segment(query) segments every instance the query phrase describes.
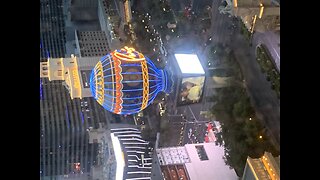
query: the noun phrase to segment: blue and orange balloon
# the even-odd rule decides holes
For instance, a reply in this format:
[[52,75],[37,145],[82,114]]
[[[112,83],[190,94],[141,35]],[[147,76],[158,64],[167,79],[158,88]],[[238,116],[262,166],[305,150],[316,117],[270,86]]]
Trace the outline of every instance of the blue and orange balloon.
[[116,50],[109,54],[101,58],[92,71],[90,79],[90,86],[92,94],[96,101],[107,110],[116,114],[134,114],[146,108],[155,98],[160,91],[168,92],[169,90],[168,73],[164,70],[158,69],[151,60],[132,48],[125,47],[120,50]]

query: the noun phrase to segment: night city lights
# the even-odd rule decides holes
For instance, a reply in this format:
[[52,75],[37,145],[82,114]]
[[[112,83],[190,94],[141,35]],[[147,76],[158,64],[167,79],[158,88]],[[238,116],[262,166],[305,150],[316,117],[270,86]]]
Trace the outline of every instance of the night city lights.
[[76,0],[70,1],[40,0],[40,119],[40,179],[115,180],[179,180],[205,180],[212,179],[225,180],[280,179],[280,0],[255,1],[251,0],[149,0],[145,1],[133,0]]

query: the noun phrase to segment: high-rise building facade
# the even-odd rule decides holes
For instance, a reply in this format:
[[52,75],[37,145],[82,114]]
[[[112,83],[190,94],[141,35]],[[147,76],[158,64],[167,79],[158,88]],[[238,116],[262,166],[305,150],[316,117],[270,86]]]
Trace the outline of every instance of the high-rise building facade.
[[[112,49],[115,49],[119,48],[121,43],[120,40],[121,26],[120,28],[121,23],[121,19],[120,12],[118,7],[121,2],[119,1],[102,0],[98,0],[98,14],[100,26],[102,31],[106,34],[107,40],[109,47],[112,47]],[[123,39],[123,34],[122,37]]]
[[242,180],[279,180],[280,178],[280,156],[276,157],[274,157],[271,153],[267,152],[265,152],[263,156],[260,158],[252,158],[248,157],[242,178]]
[[75,37],[76,41],[77,52],[79,55],[79,57],[92,57],[97,56],[95,57],[100,57],[104,56],[110,52],[110,48],[108,44],[106,35],[104,31],[76,31],[75,33],[76,39]]
[[[97,144],[89,144],[89,136],[87,132],[88,127],[97,128],[100,121],[105,121],[105,110],[96,103],[93,98],[87,98],[71,100],[69,93],[62,83],[62,81],[55,81],[51,82],[46,78],[41,78],[40,81],[40,175],[41,179],[64,179],[81,177],[90,172],[91,167],[95,164],[98,148]],[[40,62],[46,61],[48,57],[53,58],[65,57],[65,22],[64,20],[66,16],[63,11],[65,1],[61,0],[40,0]]]

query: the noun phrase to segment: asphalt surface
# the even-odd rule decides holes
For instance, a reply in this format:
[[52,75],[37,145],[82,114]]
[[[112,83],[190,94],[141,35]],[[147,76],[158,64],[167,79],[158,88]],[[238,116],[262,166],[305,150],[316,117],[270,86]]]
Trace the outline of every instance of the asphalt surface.
[[[186,120],[176,117],[170,117],[170,122],[171,130],[170,134],[174,134],[179,135],[183,126],[182,137],[182,141],[181,145],[195,143],[199,142],[200,143],[204,142],[204,139],[207,127],[205,124],[207,122],[204,118],[200,116],[200,111],[207,110],[212,106],[208,103],[205,100],[207,96],[211,96],[214,91],[212,88],[212,82],[210,82],[210,78],[207,78],[205,85],[203,98],[202,102],[198,104],[194,104],[186,106],[177,107],[177,114],[183,114],[186,116]],[[203,47],[205,39],[210,37],[205,35],[200,38],[193,32],[188,32],[190,33],[182,38],[178,38],[172,37],[168,42],[167,50],[171,53],[176,52],[189,52],[197,53],[201,62],[205,65],[206,55]],[[226,23],[223,21],[229,16],[224,15],[223,19],[217,16],[213,18],[216,26],[220,26],[221,28],[214,29],[213,33],[221,34],[225,37],[230,33],[228,28],[233,22]],[[199,1],[193,1],[193,10],[195,10],[201,6],[205,4],[207,5],[210,4],[207,0],[201,0]],[[176,136],[172,136],[167,144],[174,145],[178,145],[180,138]],[[177,4],[175,6],[181,6],[184,4],[188,4],[183,0],[171,0],[171,3]],[[219,13],[218,10],[220,3],[216,2],[215,6],[211,6],[216,9],[215,13]],[[215,39],[212,41],[225,41],[226,39],[222,39]],[[193,135],[188,135],[190,128]],[[193,112],[190,111],[191,108]],[[201,123],[196,122],[200,121]]]
[[[244,77],[245,77],[247,90],[251,98],[251,102],[256,110],[257,117],[261,119],[278,145],[280,144],[280,101],[277,97],[276,93],[271,89],[271,84],[266,79],[265,75],[261,73],[260,67],[256,61],[255,56],[255,49],[249,46],[241,35],[237,35],[233,38],[236,44],[232,45],[234,49],[235,54],[241,67]],[[236,47],[243,47],[240,49]],[[248,51],[244,51],[245,48]]]
[[[249,46],[249,44],[240,33],[238,21],[226,14],[220,14],[218,8],[221,4],[221,0],[212,0],[212,12],[211,27],[203,39],[206,39],[212,36],[212,44],[220,42],[229,45],[234,52],[242,70],[244,76],[247,89],[253,105],[257,113],[258,118],[261,119],[274,143],[278,145],[280,144],[280,102],[275,93],[271,88],[270,83],[266,80],[265,75],[261,73],[260,69],[255,57],[255,46],[261,42],[261,36],[254,36],[253,42],[253,46]],[[176,38],[169,40],[168,47],[168,51],[174,52],[175,51],[186,50],[196,52],[201,55],[200,59],[205,60],[205,56],[208,49],[202,45],[205,41],[201,42],[201,40],[191,33],[185,38]],[[198,127],[198,124],[190,123],[183,124],[179,123],[170,124],[173,128],[175,132],[171,134],[180,134],[181,127],[184,127],[183,138],[183,144],[190,143],[194,141],[187,136],[190,128],[199,132],[196,136],[199,142],[203,141],[206,128],[204,123]],[[192,105],[192,109],[195,110],[193,114],[189,114],[189,111],[185,111],[185,107],[177,107],[178,113],[186,114],[188,118],[187,121],[191,122],[195,121],[192,115],[195,115],[196,119],[200,121],[199,111],[203,110],[200,104]],[[171,137],[170,146],[178,143],[177,137]],[[206,96],[209,96],[210,87],[204,90]],[[276,41],[272,39],[273,45],[274,45]],[[230,28],[235,25],[237,28]],[[256,40],[255,37],[259,37]]]
[[280,72],[280,36],[278,33],[270,32],[260,33],[256,32],[254,35],[253,40],[253,46],[255,47],[260,45],[261,44],[262,44],[268,49],[269,53],[274,61],[275,65],[279,72]]
[[[212,26],[207,37],[212,36],[213,40],[213,43],[218,42],[225,43],[229,45],[233,50],[242,70],[245,79],[247,90],[251,98],[252,103],[257,113],[257,116],[261,119],[263,124],[265,124],[266,128],[270,134],[275,144],[280,145],[280,101],[277,97],[275,93],[271,88],[270,83],[266,79],[265,75],[260,71],[260,68],[256,60],[255,54],[256,44],[250,47],[249,44],[240,33],[240,28],[230,29],[229,26],[237,23],[231,18],[227,16],[229,15],[220,14],[218,10],[221,0],[213,0],[212,9]],[[259,39],[253,39],[253,42],[259,42]]]

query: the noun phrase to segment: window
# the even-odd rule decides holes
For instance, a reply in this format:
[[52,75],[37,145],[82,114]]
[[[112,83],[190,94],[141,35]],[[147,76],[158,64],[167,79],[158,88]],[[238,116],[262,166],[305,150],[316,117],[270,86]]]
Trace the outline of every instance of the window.
[[47,67],[43,67],[43,68],[41,69],[45,71],[49,69]]
[[204,148],[203,145],[199,145],[201,146],[195,146],[195,147],[197,151],[197,155],[198,153],[199,158],[201,161],[208,160],[208,157]]

